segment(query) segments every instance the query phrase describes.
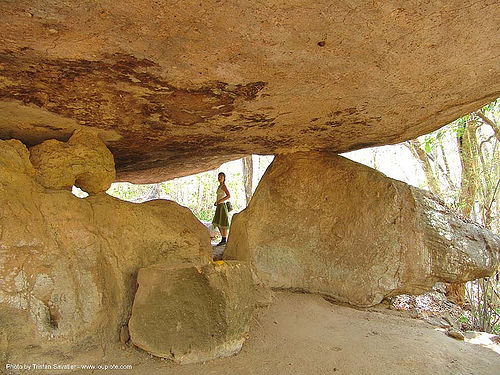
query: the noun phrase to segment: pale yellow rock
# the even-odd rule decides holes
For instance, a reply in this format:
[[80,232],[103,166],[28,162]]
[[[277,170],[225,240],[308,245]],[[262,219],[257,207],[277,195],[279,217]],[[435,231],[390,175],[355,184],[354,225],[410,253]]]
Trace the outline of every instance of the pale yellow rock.
[[277,288],[289,288],[324,294],[341,301],[360,306],[370,306],[381,302],[384,297],[405,293],[419,293],[429,290],[436,281],[463,282],[486,276],[495,271],[500,258],[500,238],[487,230],[461,220],[448,211],[439,200],[428,193],[387,177],[373,169],[331,153],[296,153],[276,157],[261,180],[247,209],[234,216],[224,258],[250,261],[258,279],[265,285]]
[[6,359],[7,361],[8,345],[8,340],[7,333],[4,331],[0,331],[0,364],[4,366]]
[[201,362],[220,357],[230,356],[240,351],[249,329],[249,324],[255,304],[253,292],[254,287],[250,270],[246,263],[218,261],[201,267],[188,266],[172,267],[164,265],[156,265],[140,269],[138,276],[139,287],[136,294],[129,326],[131,339],[134,344],[156,356],[167,358],[181,364]]
[[46,188],[55,189],[69,189],[74,185],[90,194],[94,194],[106,191],[115,179],[114,161],[113,156],[104,143],[99,139],[94,131],[86,129],[77,129],[67,143],[52,139],[30,148],[30,159],[37,172],[37,181]]
[[160,200],[139,204],[124,202],[105,194],[79,199],[67,191],[45,189],[34,180],[33,173],[27,174],[32,168],[26,156],[29,152],[16,141],[0,141],[0,225],[1,231],[0,252],[0,325],[9,339],[9,355],[22,359],[29,345],[34,345],[41,351],[53,348],[55,352],[69,350],[86,350],[119,341],[120,329],[128,321],[136,287],[136,278],[138,270],[151,264],[186,264],[203,265],[212,260],[210,241],[206,229],[188,209],[170,201]]
[[454,329],[450,329],[446,331],[446,333],[448,336],[461,341],[465,340],[465,337],[463,333],[458,330]]
[[2,142],[2,147],[0,147],[0,168],[6,170],[10,172],[14,172],[23,173],[31,176],[35,174],[35,171],[30,161],[30,154],[28,150],[24,144],[18,140],[13,139],[6,141]]

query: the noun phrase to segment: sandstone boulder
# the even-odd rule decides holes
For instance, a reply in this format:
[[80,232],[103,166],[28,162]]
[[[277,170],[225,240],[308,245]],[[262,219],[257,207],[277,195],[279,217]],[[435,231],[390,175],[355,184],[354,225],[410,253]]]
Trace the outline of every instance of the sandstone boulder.
[[385,297],[405,293],[422,293],[438,281],[458,283],[489,275],[499,264],[500,238],[487,230],[463,221],[448,211],[439,200],[428,193],[387,177],[381,173],[337,155],[326,153],[296,153],[276,157],[262,179],[247,209],[234,216],[224,258],[250,261],[260,281],[267,285],[278,288],[293,288],[324,294],[354,305],[367,306],[377,304]]
[[99,2],[97,7],[95,0],[24,0],[0,1],[0,139],[16,138],[31,146],[52,138],[67,140],[75,128],[85,126],[98,130],[115,157],[118,179],[139,182],[157,182],[218,167],[221,163],[250,153],[269,154],[314,150],[342,152],[374,145],[397,143],[429,132],[499,97],[500,66],[498,20],[500,4],[497,0],[393,1],[349,1],[333,0],[303,1],[179,1],[129,0]]
[[245,339],[254,307],[253,282],[249,267],[244,263],[219,261],[199,267],[190,266],[172,267],[164,265],[155,265],[140,269],[138,276],[138,289],[135,297],[129,326],[131,339],[134,344],[156,356],[168,358],[181,364],[199,362],[232,355],[239,352]]
[[47,361],[57,353],[105,347],[106,343],[118,341],[121,327],[127,323],[134,297],[138,269],[153,264],[207,264],[211,259],[211,245],[206,229],[188,209],[170,201],[153,201],[143,204],[126,203],[104,194],[80,199],[65,191],[46,189],[34,179],[34,170],[28,158],[28,149],[18,141],[0,141],[0,331],[7,335],[10,358],[25,361],[28,348],[31,357],[38,353]]
[[46,188],[55,189],[69,189],[74,185],[91,194],[95,194],[106,191],[115,179],[114,157],[105,145],[93,131],[85,129],[77,129],[70,138],[68,142],[61,142],[54,139],[48,140],[30,149],[30,159],[37,172],[37,181]]
[[[30,157],[30,153],[24,144],[18,140],[7,140],[9,141],[0,142],[1,145],[0,150],[0,168],[3,172],[4,170],[3,177],[7,178],[16,176],[5,172],[16,172],[30,176],[34,176],[35,171],[29,159]],[[6,184],[10,182],[9,180],[4,180],[3,183]]]

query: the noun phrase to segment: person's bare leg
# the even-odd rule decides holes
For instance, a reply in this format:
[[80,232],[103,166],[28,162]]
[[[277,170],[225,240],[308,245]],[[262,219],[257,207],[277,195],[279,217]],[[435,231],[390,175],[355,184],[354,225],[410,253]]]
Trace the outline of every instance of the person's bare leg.
[[218,245],[217,243],[217,246],[220,246],[225,244],[227,240],[227,235],[228,229],[226,228],[220,228],[219,226],[219,230],[221,234],[222,238],[221,243],[220,241]]

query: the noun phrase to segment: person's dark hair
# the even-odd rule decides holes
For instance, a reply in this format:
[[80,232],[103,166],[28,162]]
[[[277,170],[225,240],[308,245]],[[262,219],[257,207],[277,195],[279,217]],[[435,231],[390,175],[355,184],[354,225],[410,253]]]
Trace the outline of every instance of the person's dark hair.
[[225,181],[226,176],[225,173],[221,172],[217,175],[220,176],[222,175],[224,178],[224,183]]

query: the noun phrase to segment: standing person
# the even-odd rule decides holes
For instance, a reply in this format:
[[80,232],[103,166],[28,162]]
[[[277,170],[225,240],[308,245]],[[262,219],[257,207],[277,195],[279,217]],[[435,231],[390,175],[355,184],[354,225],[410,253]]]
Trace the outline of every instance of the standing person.
[[218,178],[219,184],[216,195],[217,195],[217,199],[215,203],[216,209],[214,217],[212,223],[215,227],[218,227],[220,232],[222,236],[222,239],[220,243],[215,246],[219,246],[224,245],[227,241],[227,234],[229,226],[229,220],[227,207],[224,202],[230,198],[230,194],[225,184],[225,174],[222,172],[218,174]]

